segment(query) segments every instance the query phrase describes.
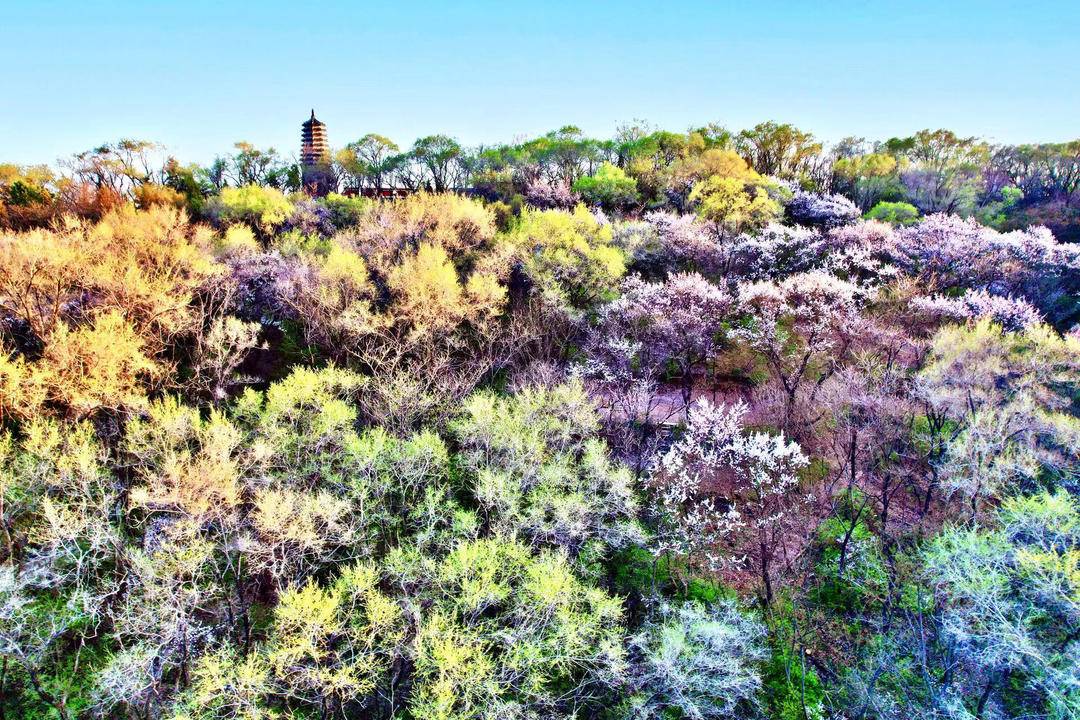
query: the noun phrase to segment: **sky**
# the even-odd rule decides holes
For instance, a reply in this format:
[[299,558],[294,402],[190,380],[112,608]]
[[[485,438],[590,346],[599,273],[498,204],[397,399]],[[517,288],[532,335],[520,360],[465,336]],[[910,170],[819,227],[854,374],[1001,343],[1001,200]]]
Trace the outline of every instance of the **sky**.
[[579,0],[411,2],[407,0],[292,2],[39,0],[0,0],[0,162],[47,163],[119,138],[151,139],[185,162],[208,162],[241,139],[292,156],[298,152],[300,124],[314,108],[335,148],[375,131],[406,147],[423,134],[446,133],[466,145],[511,141],[572,124],[595,136],[610,137],[619,125],[638,120],[672,131],[716,122],[737,130],[767,120],[790,122],[829,142],[851,135],[881,139],[939,126],[1001,142],[1062,141],[1080,136],[1080,3],[1073,0],[908,0],[897,2],[833,0],[590,2]]

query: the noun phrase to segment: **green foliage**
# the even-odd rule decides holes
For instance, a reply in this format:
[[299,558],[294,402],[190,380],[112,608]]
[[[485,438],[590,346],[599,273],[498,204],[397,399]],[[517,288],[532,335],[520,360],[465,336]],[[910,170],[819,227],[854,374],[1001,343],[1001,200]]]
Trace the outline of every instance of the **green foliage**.
[[501,398],[492,393],[479,393],[469,398],[460,417],[450,425],[462,449],[458,460],[489,528],[497,534],[565,548],[574,555],[590,540],[599,539],[608,546],[621,547],[641,537],[633,521],[638,511],[629,472],[613,463],[604,442],[592,437],[598,426],[597,415],[580,382],[550,387],[526,388],[510,398]]
[[764,186],[748,183],[739,177],[725,177],[714,175],[695,185],[689,199],[696,206],[698,214],[704,219],[714,224],[724,235],[761,229],[771,221],[779,218],[783,209],[780,203],[770,197]]
[[876,220],[898,226],[909,226],[918,222],[920,215],[916,207],[908,203],[882,201],[873,206],[864,216],[867,220]]
[[1006,332],[988,317],[973,324],[943,328],[935,336],[929,357],[920,375],[922,391],[929,404],[959,426],[941,461],[946,487],[967,497],[975,505],[982,499],[1063,484],[1072,488],[1078,465],[1076,438],[1080,436],[1080,422],[1073,409],[1074,399],[1080,395],[1080,339],[1072,335],[1063,337],[1047,325],[1037,324],[1016,332]]
[[980,207],[976,212],[976,217],[980,223],[999,230],[1004,229],[1008,222],[1010,212],[1023,200],[1023,191],[1016,187],[1007,186],[1001,189],[999,198]]
[[[1050,717],[1068,717],[1080,708],[1074,641],[1078,621],[1076,611],[1080,602],[1080,504],[1065,491],[1006,500],[998,515],[1000,529],[988,531],[949,527],[925,550],[926,571],[941,600],[941,626],[964,668],[1004,702],[1017,702],[1026,707],[1039,707]],[[970,694],[967,702],[976,702]]]
[[605,163],[599,167],[594,175],[582,177],[575,182],[572,187],[573,191],[580,194],[584,202],[591,205],[597,205],[607,210],[622,210],[638,200],[637,184],[633,177],[628,177],[623,170],[609,163]]
[[844,612],[869,611],[880,605],[887,592],[888,576],[878,539],[868,526],[869,513],[860,494],[856,491],[843,499],[837,514],[830,516],[818,527],[817,534],[820,556],[815,568],[819,584],[814,591],[814,598],[820,605]]
[[618,600],[577,580],[563,554],[546,552],[535,556],[524,545],[497,539],[460,543],[434,570],[430,592],[434,603],[423,616],[417,635],[416,686],[409,710],[417,719],[499,717],[524,707],[551,714],[568,712],[572,707],[594,708],[604,688],[617,682],[624,669],[621,610]]
[[359,224],[371,209],[371,201],[361,197],[347,197],[334,193],[330,193],[320,201],[330,212],[333,225],[339,229],[351,228]]
[[769,640],[770,654],[762,673],[764,706],[768,717],[778,720],[820,720],[826,717],[824,702],[825,695],[823,685],[807,654],[808,649],[800,644],[793,617],[794,609],[789,600],[776,605],[769,619]]

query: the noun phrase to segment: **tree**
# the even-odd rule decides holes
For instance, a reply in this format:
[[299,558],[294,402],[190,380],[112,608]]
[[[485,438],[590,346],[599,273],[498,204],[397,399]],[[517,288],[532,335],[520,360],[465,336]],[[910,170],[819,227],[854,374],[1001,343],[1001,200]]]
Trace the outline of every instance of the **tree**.
[[866,219],[875,220],[898,226],[910,226],[919,221],[919,210],[909,203],[899,202],[887,202],[883,201],[875,204],[866,214]]
[[479,503],[484,526],[496,535],[563,550],[574,560],[586,549],[594,555],[625,547],[642,538],[633,524],[638,508],[629,473],[612,460],[604,443],[592,437],[598,427],[595,407],[579,382],[549,387],[525,388],[507,400],[483,391],[470,397],[450,427],[462,448],[457,461]]
[[743,430],[746,405],[716,406],[701,398],[690,414],[684,434],[656,462],[647,481],[664,515],[664,530],[659,540],[660,549],[686,556],[689,567],[714,572],[736,573],[745,567],[757,567],[763,601],[770,605],[773,599],[773,567],[778,556],[787,561],[786,546],[800,506],[807,500],[800,490],[798,472],[809,463],[797,443],[787,441],[784,436]]
[[224,224],[239,222],[246,223],[263,238],[268,237],[289,218],[293,211],[293,203],[280,191],[273,187],[264,187],[253,183],[237,187],[227,187],[222,189],[219,195],[208,204],[207,213],[218,222]]
[[960,297],[938,296],[914,299],[911,304],[921,311],[938,317],[964,321],[971,321],[988,318],[1008,332],[1022,331],[1044,322],[1041,313],[1024,299],[992,295],[983,290],[969,290]]
[[814,193],[799,191],[790,199],[785,207],[786,216],[797,224],[828,230],[856,222],[860,216],[859,208],[845,197],[838,195],[821,195]]
[[968,500],[974,516],[983,502],[1019,491],[1032,491],[1045,484],[1072,486],[1078,460],[1075,444],[1076,418],[1070,409],[1071,397],[1080,382],[1076,337],[1062,337],[1046,325],[1035,324],[1016,332],[1006,332],[988,316],[971,324],[942,328],[934,339],[924,367],[920,373],[918,391],[930,405],[956,424],[941,462],[944,487]]
[[731,294],[695,274],[676,274],[663,283],[647,283],[632,277],[624,282],[622,296],[600,309],[596,325],[586,341],[587,375],[596,378],[612,401],[624,400],[622,411],[627,418],[639,419],[648,424],[651,420],[651,402],[644,408],[625,405],[645,392],[648,396],[658,383],[669,380],[678,384],[683,399],[683,410],[689,412],[694,383],[728,341],[726,328],[735,315],[736,301]]
[[444,192],[454,187],[456,178],[454,165],[462,152],[461,146],[453,139],[444,135],[433,135],[418,139],[409,153],[426,169],[432,188],[435,192]]
[[791,276],[777,283],[765,282],[744,284],[740,289],[740,300],[752,315],[753,321],[744,336],[764,359],[780,396],[777,423],[785,432],[801,438],[809,432],[818,391],[826,380],[839,366],[864,324],[858,311],[863,292],[858,286],[818,270]]
[[613,294],[619,280],[625,272],[624,254],[612,244],[612,231],[610,225],[601,222],[582,207],[570,213],[553,210],[545,211],[525,210],[508,240],[521,254],[525,273],[533,283],[534,291],[547,307],[559,314],[575,315]]
[[748,188],[744,182],[739,179],[714,175],[695,185],[689,197],[689,202],[697,207],[697,213],[704,219],[712,223],[721,237],[744,231],[759,229],[782,213],[782,205],[771,198],[763,187]]
[[150,182],[161,182],[163,174],[157,160],[162,146],[149,141],[129,139],[122,139],[114,143],[108,143],[94,149],[77,154],[67,162],[76,179],[99,189],[107,189],[124,198],[130,198],[138,186]]
[[497,539],[460,543],[437,566],[430,585],[423,591],[432,601],[424,611],[417,633],[414,687],[409,703],[410,714],[420,720],[463,719],[485,714],[501,718],[529,708],[550,716],[599,709],[608,690],[621,681],[624,665],[622,614],[618,600],[595,588],[588,587],[574,575],[562,554],[547,552],[532,556],[524,545]]
[[271,147],[264,151],[247,142],[241,141],[234,144],[237,152],[231,157],[215,160],[215,164],[225,180],[231,183],[233,187],[256,186],[279,189],[288,188],[290,167],[280,159],[275,149]]
[[404,648],[405,617],[400,606],[378,589],[380,574],[372,564],[358,564],[346,567],[332,587],[324,589],[311,582],[285,591],[274,612],[274,625],[267,653],[269,667],[288,695],[323,713],[334,714],[348,706],[361,707],[374,705],[376,693],[387,694],[392,664],[398,660]]
[[757,666],[764,658],[765,652],[761,642],[766,630],[731,602],[723,601],[708,607],[692,604],[675,607],[664,604],[629,642],[635,656],[631,664],[632,682],[636,693],[629,699],[626,717],[641,720],[665,718],[675,711],[683,717],[707,720],[753,715],[761,682]]
[[967,214],[973,210],[980,187],[983,170],[989,160],[989,147],[972,137],[962,138],[949,130],[940,129],[935,131],[923,130],[908,139],[890,141],[885,145],[895,149],[911,160],[912,165],[900,172],[901,180],[913,203],[925,214],[940,212]]
[[758,124],[754,128],[742,131],[736,138],[736,146],[741,154],[756,172],[766,176],[774,176],[786,179],[799,179],[810,175],[815,169],[814,164],[822,148],[821,144],[814,141],[813,135],[802,131],[790,124],[779,124],[772,121]]
[[609,163],[605,163],[598,169],[594,175],[582,177],[576,181],[572,187],[573,191],[580,194],[584,202],[593,205],[598,205],[607,210],[618,210],[626,208],[636,202],[638,197],[636,180],[627,176],[623,170]]
[[839,157],[833,165],[834,183],[838,189],[852,198],[861,209],[865,211],[888,198],[899,194],[902,190],[897,172],[899,165],[896,157],[890,153],[878,152]]
[[379,193],[394,169],[394,156],[401,150],[394,142],[381,135],[370,133],[354,143],[350,143],[338,156],[338,161],[352,178],[357,187],[367,185]]
[[1080,527],[1080,515],[1074,498],[1064,492],[1009,499],[997,514],[1001,528],[987,532],[960,528],[948,529],[932,543],[925,553],[927,574],[942,604],[940,618],[942,633],[958,659],[963,676],[952,682],[974,716],[982,716],[992,703],[1022,702],[1026,708],[1038,708],[1049,717],[1072,717],[1079,709],[1076,639],[1078,597],[1075,576],[1078,556],[1076,527]]

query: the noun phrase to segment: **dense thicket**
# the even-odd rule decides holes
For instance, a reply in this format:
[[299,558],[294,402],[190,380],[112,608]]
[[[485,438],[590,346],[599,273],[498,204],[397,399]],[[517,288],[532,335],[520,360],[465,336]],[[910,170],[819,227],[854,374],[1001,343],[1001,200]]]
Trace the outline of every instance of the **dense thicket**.
[[[248,147],[206,172],[176,165],[139,174],[145,145],[122,143],[81,155],[64,181],[25,171],[3,186],[8,230],[0,234],[0,719],[34,718],[657,718],[1076,718],[1080,712],[1080,248],[1020,220],[1055,202],[1070,208],[1066,146],[996,149],[934,132],[865,149],[852,143],[832,158],[794,127],[765,125],[734,136],[714,127],[682,135],[627,130],[613,143],[592,143],[568,129],[520,146],[464,153],[445,137],[419,143],[406,159],[384,138],[368,135],[339,158],[345,183],[462,188],[381,201],[283,194],[294,179],[275,156]],[[1032,166],[991,188],[989,168]]]

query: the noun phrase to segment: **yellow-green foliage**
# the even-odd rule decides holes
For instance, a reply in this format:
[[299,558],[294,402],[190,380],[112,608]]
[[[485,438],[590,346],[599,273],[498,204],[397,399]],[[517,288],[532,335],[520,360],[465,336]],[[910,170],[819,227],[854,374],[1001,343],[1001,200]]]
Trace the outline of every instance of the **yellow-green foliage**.
[[3,555],[9,563],[18,553],[43,555],[74,564],[64,576],[56,578],[57,590],[67,590],[65,580],[76,581],[98,570],[101,563],[120,552],[120,540],[117,530],[109,521],[110,508],[116,504],[116,491],[106,466],[107,454],[89,423],[66,425],[50,419],[39,418],[26,425],[21,440],[6,434],[0,435],[0,519]]
[[518,252],[537,293],[553,308],[569,311],[586,309],[613,293],[626,270],[625,254],[612,243],[612,231],[610,225],[599,221],[583,207],[579,206],[573,213],[554,210],[541,211],[529,210],[523,213],[518,224],[506,239]]
[[121,310],[156,351],[171,336],[188,330],[191,321],[190,306],[193,293],[207,278],[220,271],[208,254],[213,235],[207,227],[189,225],[185,215],[174,208],[158,207],[142,213],[125,206],[109,214],[96,224],[71,221],[59,230],[36,230],[27,233],[0,235],[0,304],[11,314],[27,322],[38,336],[46,337],[71,309],[90,298],[90,311]]
[[689,197],[690,201],[696,205],[698,214],[703,218],[713,223],[725,233],[734,233],[761,228],[782,214],[782,206],[770,197],[763,186],[749,184],[741,178],[712,175],[695,185]]
[[101,410],[128,411],[145,406],[147,389],[161,376],[162,368],[146,354],[146,343],[118,311],[110,311],[95,318],[90,326],[71,328],[61,320],[55,327],[41,357],[35,361],[0,354],[0,419],[6,417],[26,421],[54,411],[73,418],[84,418]]
[[136,476],[139,482],[131,493],[131,505],[151,511],[170,513],[200,525],[213,520],[222,521],[233,513],[241,501],[242,491],[239,462],[237,457],[243,437],[239,429],[220,413],[214,412],[205,420],[195,408],[183,406],[175,397],[151,404],[146,418],[132,420],[125,435],[124,451],[136,461]]
[[462,447],[458,463],[467,473],[481,510],[500,535],[554,545],[578,551],[586,542],[600,540],[615,546],[637,538],[631,523],[638,509],[629,472],[611,461],[605,444],[593,436],[598,426],[596,412],[579,382],[547,388],[527,389],[508,399],[488,392],[477,393],[468,399],[461,415],[450,424]]
[[210,215],[223,224],[239,222],[245,223],[258,233],[265,237],[281,226],[293,211],[293,204],[281,191],[274,188],[255,185],[248,185],[239,187],[225,187],[209,204],[207,210]]
[[404,253],[415,252],[421,242],[442,248],[461,268],[472,263],[492,246],[495,235],[494,217],[490,210],[477,201],[456,194],[440,194],[419,193],[390,202],[381,203],[362,219],[354,229],[344,234],[358,251],[363,251],[368,256],[375,271],[388,275]]
[[989,318],[973,323],[945,327],[936,334],[924,367],[919,376],[920,391],[931,405],[959,424],[957,436],[949,444],[943,464],[945,485],[970,498],[994,497],[1021,489],[1033,490],[1040,482],[1075,476],[1080,466],[1080,423],[1070,406],[1080,389],[1080,339],[1074,335],[1062,336],[1047,325],[1037,324],[1017,332],[1006,332]]
[[357,253],[334,242],[326,255],[308,254],[304,257],[304,273],[298,273],[287,298],[296,314],[301,319],[309,343],[326,348],[346,349],[353,348],[385,324],[385,318],[379,315],[373,305],[376,290],[370,279],[366,262]]
[[170,720],[268,720],[279,717],[277,713],[265,706],[264,701],[273,689],[269,663],[264,654],[252,652],[241,657],[237,651],[226,646],[202,656],[195,665],[192,674],[192,684],[174,710]]
[[268,652],[269,663],[279,681],[297,697],[328,698],[337,705],[370,694],[385,681],[394,658],[402,651],[401,642],[404,638],[404,617],[400,607],[377,588],[378,574],[373,565],[355,565],[345,569],[334,586],[324,589],[311,582],[301,587],[289,589],[282,596],[274,612],[274,625]]
[[476,717],[498,717],[519,702],[553,714],[563,704],[560,688],[585,685],[617,676],[623,669],[621,610],[618,600],[597,589],[586,586],[571,572],[564,556],[556,553],[533,555],[526,546],[497,539],[461,543],[439,564],[431,591],[434,604],[422,617],[416,644],[416,687],[409,708],[418,720],[463,720]]
[[95,224],[71,221],[59,229],[0,236],[0,310],[25,323],[43,349],[32,359],[0,352],[0,415],[27,419],[42,411],[83,418],[100,410],[130,410],[144,405],[146,392],[167,377],[160,355],[171,343],[196,331],[195,292],[223,270],[208,256],[213,234],[205,227],[189,225],[182,211],[161,206],[142,213],[126,206],[111,213]]
[[215,240],[214,247],[217,255],[226,258],[231,256],[249,254],[259,252],[260,246],[251,228],[241,224],[229,225],[222,234]]
[[502,312],[506,299],[506,289],[494,275],[474,271],[463,284],[451,259],[443,247],[424,242],[416,254],[407,256],[389,274],[389,284],[395,295],[395,300],[391,308],[398,321],[407,326],[413,337],[428,335],[446,335],[464,321],[480,327]]

